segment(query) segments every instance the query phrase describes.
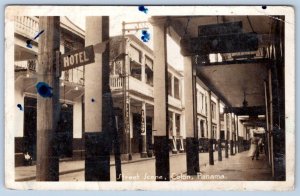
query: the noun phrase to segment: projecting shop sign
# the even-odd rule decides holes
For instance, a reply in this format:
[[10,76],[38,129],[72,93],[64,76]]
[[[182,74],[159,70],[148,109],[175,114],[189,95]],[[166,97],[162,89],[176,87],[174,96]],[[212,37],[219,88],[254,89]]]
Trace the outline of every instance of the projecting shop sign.
[[96,62],[95,61],[95,57],[94,52],[93,45],[81,49],[75,50],[65,54],[61,55],[61,71],[65,71],[71,69],[88,64]]

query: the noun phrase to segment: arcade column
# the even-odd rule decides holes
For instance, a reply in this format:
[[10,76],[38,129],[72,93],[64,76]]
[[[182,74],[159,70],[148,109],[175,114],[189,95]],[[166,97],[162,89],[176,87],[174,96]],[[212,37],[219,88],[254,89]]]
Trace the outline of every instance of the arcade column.
[[228,158],[228,134],[227,119],[227,113],[224,112],[224,129],[225,143],[225,158]]
[[198,175],[196,174],[200,171],[199,162],[199,143],[197,135],[196,116],[196,109],[195,105],[196,103],[195,99],[196,93],[195,82],[195,78],[193,75],[194,70],[193,69],[192,60],[190,56],[184,56],[184,96],[185,104],[184,102],[185,108],[185,118],[186,140],[186,151],[187,171],[187,175]]
[[209,150],[209,165],[214,165],[214,161],[213,146],[212,129],[212,113],[211,109],[212,111],[211,104],[211,91],[208,91],[207,100],[207,122],[208,134]]
[[146,103],[144,102],[142,102],[141,119],[141,131],[142,143],[142,147],[141,158],[146,158],[147,156],[147,143],[146,136],[147,132],[146,125]]
[[221,130],[220,115],[220,102],[219,98],[217,98],[216,111],[217,128],[217,134],[218,150],[218,161],[222,161],[222,151],[220,134]]
[[170,181],[170,173],[169,152],[168,123],[169,119],[168,114],[168,91],[167,78],[168,74],[167,67],[167,54],[166,31],[166,21],[157,19],[152,21],[153,28],[154,60],[155,65],[153,69],[154,93],[154,127],[155,133],[154,140],[155,162],[157,181]]
[[[109,104],[105,102],[110,95],[106,86],[109,84],[109,66],[109,51],[107,48],[104,53],[95,53],[95,62],[85,66],[85,120],[85,181],[110,181],[110,142],[109,128],[110,122],[107,116],[109,112],[107,111],[113,108],[107,108]],[[85,45],[88,46],[100,43],[109,39],[109,17],[105,16],[92,16],[90,17],[86,17],[86,30]]]
[[233,113],[229,113],[229,134],[230,148],[230,155],[232,156],[234,155],[233,150],[234,147],[233,142],[233,132],[232,117]]

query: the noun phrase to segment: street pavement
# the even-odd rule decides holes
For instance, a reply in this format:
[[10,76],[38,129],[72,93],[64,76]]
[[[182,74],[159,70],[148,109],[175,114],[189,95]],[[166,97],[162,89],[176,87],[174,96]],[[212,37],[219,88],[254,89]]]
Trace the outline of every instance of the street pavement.
[[[173,155],[170,156],[170,176],[171,180],[246,180],[271,180],[271,171],[264,156],[261,156],[260,160],[254,160],[252,161],[250,157],[247,157],[247,151],[225,158],[225,152],[222,151],[223,162],[218,161],[217,152],[214,152],[214,165],[208,165],[208,153],[199,153],[200,173],[196,176],[186,176],[186,154],[182,153]],[[139,153],[133,156],[133,161],[122,162],[122,181],[155,181],[155,157],[143,159],[139,157]],[[60,181],[84,181],[84,160],[78,161],[61,161],[59,166],[60,168],[60,175],[59,177]],[[36,166],[28,166],[26,167],[16,167],[15,171],[16,181],[35,181]],[[114,161],[112,156],[110,169],[111,181],[116,181],[116,177]]]

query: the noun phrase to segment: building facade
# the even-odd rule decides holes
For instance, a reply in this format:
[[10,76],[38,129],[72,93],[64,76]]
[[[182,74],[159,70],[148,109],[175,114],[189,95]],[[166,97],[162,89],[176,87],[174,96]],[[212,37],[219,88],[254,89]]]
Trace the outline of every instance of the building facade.
[[[110,74],[109,78],[111,93],[113,101],[116,124],[124,160],[132,158],[132,154],[140,153],[142,157],[153,157],[153,143],[156,130],[153,127],[154,115],[153,68],[155,64],[153,51],[134,35],[110,37]],[[17,17],[15,22],[15,105],[21,104],[22,109],[16,106],[15,133],[15,166],[23,165],[24,153],[29,152],[35,161],[36,155],[36,113],[37,95],[35,87],[38,77],[36,73],[38,49],[38,40],[32,40],[32,48],[26,47],[26,41],[34,36],[39,32],[38,25],[38,17]],[[58,134],[58,151],[61,159],[84,159],[84,120],[85,116],[84,107],[84,76],[85,68],[83,66],[62,72],[60,79],[60,94],[61,110]],[[199,151],[207,152],[209,147],[208,140],[213,138],[216,149],[217,139],[238,141],[240,135],[242,141],[249,138],[249,130],[241,122],[237,125],[234,115],[223,113],[225,106],[219,99],[198,77],[196,83],[196,134],[200,144]],[[168,65],[167,83],[168,113],[168,125],[169,150],[173,153],[186,152],[186,128],[184,89],[184,77],[182,72],[175,69],[172,65]],[[61,54],[84,47],[85,43],[85,32],[74,24],[66,17],[61,17],[61,37],[60,50]],[[236,132],[238,126],[245,131]],[[211,128],[208,119],[209,114],[211,119]]]

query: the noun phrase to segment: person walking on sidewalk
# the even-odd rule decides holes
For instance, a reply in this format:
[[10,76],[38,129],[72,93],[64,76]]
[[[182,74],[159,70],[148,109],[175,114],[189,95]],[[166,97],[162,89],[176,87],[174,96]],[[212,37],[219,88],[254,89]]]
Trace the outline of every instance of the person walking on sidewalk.
[[253,160],[255,156],[257,160],[258,158],[258,156],[257,156],[259,152],[258,149],[258,144],[259,138],[254,136],[251,138],[251,144],[250,149],[248,155],[250,157],[252,157],[252,161]]

